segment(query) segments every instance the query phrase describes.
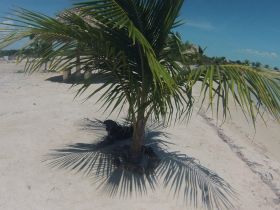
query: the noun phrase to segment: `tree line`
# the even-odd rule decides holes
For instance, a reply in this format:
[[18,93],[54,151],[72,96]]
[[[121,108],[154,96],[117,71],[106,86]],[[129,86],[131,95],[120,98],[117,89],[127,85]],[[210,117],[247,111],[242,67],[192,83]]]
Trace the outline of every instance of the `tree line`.
[[[254,68],[262,68],[269,69],[277,71],[280,71],[279,67],[275,66],[276,67],[271,67],[270,65],[266,64],[261,64],[263,63],[257,61],[253,62],[247,59],[243,60],[244,61],[238,60],[230,60],[223,56],[219,57],[215,56],[211,57],[204,54],[204,50],[199,46],[196,46],[187,41],[187,42],[184,43],[184,47],[185,51],[193,49],[195,50],[189,52],[189,54],[198,55],[202,56],[200,60],[203,60],[203,63],[208,63],[209,65],[214,64],[236,64],[241,65],[250,66]],[[50,47],[50,43],[41,43],[38,42],[34,43],[32,48],[20,50],[18,49],[0,50],[0,57],[17,55],[20,54],[24,54],[24,55],[33,57],[37,55],[37,51],[38,53],[42,48],[46,48]],[[197,60],[198,59],[193,59],[190,63],[194,65],[199,64]],[[30,37],[31,39],[34,37]]]

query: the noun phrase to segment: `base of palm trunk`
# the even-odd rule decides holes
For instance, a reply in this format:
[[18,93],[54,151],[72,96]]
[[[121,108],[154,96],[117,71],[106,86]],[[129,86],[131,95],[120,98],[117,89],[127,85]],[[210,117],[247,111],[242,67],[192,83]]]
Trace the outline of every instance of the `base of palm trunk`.
[[[132,172],[140,173],[141,174],[153,172],[158,165],[160,160],[154,151],[152,147],[145,146],[141,146],[140,150],[136,155],[131,149],[131,145],[127,144],[123,146],[116,146],[113,150],[112,154],[114,157],[114,165],[118,168],[122,168]],[[133,126],[129,125],[121,125],[111,120],[107,120],[102,122],[105,126],[108,134],[103,143],[106,144],[112,145],[132,138],[133,134]]]
[[64,70],[63,73],[63,81],[69,81],[71,76],[71,70]]
[[142,152],[138,159],[134,159],[133,156],[130,151],[130,145],[126,145],[115,149],[117,150],[116,151],[117,155],[114,159],[114,164],[117,168],[121,168],[134,173],[143,174],[149,174],[153,173],[159,164],[160,160],[158,156],[154,151],[152,147],[147,146],[143,146],[142,148]]
[[76,71],[73,75],[75,80],[78,81],[80,81],[82,79],[82,75],[81,71]]
[[92,75],[92,72],[90,71],[85,71],[84,74],[84,79],[86,80],[91,79]]
[[[156,137],[161,133],[152,131],[150,136],[146,136],[149,140],[149,145],[142,146],[140,150],[142,156],[137,161],[133,160],[131,152],[131,137],[133,133],[132,127],[128,125],[124,126],[110,120],[104,122],[96,120],[86,124],[87,129],[101,130],[105,127],[108,133],[107,137],[101,138],[98,142],[91,144],[78,143],[73,145],[69,145],[63,149],[53,150],[48,159],[46,160],[51,167],[68,169],[85,174],[91,177],[94,176],[97,178],[98,188],[103,190],[111,196],[119,195],[121,196],[146,194],[147,187],[154,191],[158,181],[162,181],[162,185],[177,196],[182,192],[186,201],[194,199],[194,204],[198,203],[200,196],[206,208],[213,206],[213,209],[236,209],[229,199],[233,198],[236,202],[236,193],[229,184],[215,173],[199,164],[195,159],[186,155],[175,152],[169,152],[166,150],[167,142],[158,140],[158,138],[152,139],[152,135]],[[187,192],[188,196],[185,196]]]

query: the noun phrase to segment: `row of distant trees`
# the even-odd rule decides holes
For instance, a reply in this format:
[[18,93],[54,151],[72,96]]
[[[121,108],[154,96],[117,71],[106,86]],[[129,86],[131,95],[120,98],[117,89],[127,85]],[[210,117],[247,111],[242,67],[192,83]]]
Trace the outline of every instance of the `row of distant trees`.
[[252,62],[247,59],[243,61],[239,60],[229,60],[224,57],[209,57],[205,55],[204,58],[206,61],[207,59],[209,63],[216,64],[237,64],[241,65],[250,66],[254,68],[261,68],[272,69],[278,71],[279,71],[279,68],[275,66],[276,67],[272,67],[267,64],[263,64],[260,62]]
[[[31,47],[27,49],[14,49],[4,50],[0,50],[0,57],[9,56],[14,56],[19,54],[23,54],[30,57],[37,57],[39,52],[44,48],[45,49],[51,47],[51,44],[50,44],[46,42],[38,41],[34,41],[36,42],[33,42]],[[35,37],[31,36],[30,39],[32,39]]]
[[[49,51],[49,52],[53,51],[53,47],[52,43],[42,40],[38,39],[33,35],[29,36],[29,38],[32,42],[28,48],[19,49],[1,50],[0,51],[0,58],[6,56],[15,56],[20,55],[21,57],[30,58],[39,58],[39,55],[41,55],[43,51]],[[74,75],[76,79],[80,79],[81,75],[80,69],[81,71],[80,58],[79,51],[83,50],[82,49],[82,46],[77,46],[76,49],[76,70]],[[64,72],[66,80],[68,80],[71,75],[71,70],[69,69]],[[48,67],[48,63],[49,61],[47,58],[44,63],[44,71],[47,71]]]
[[[197,52],[201,55],[204,62],[204,63],[215,64],[236,64],[250,66],[254,68],[260,68],[262,67],[268,69],[272,69],[276,71],[280,71],[279,67],[275,66],[276,67],[271,67],[271,66],[267,64],[263,64],[260,62],[254,62],[250,61],[247,59],[243,61],[239,60],[230,60],[223,56],[221,57],[210,57],[204,54],[203,50],[199,47],[197,47]],[[31,49],[19,50],[12,49],[8,50],[0,50],[0,57],[8,56],[12,56],[17,54],[20,53],[33,57],[37,55],[41,48],[45,48],[50,47],[48,43],[38,43],[36,41]],[[193,48],[195,46],[188,42],[186,42],[185,45],[185,50]],[[193,60],[193,64],[197,64],[195,59]]]
[[22,50],[11,49],[9,50],[0,50],[0,57],[9,56],[14,56],[20,53],[23,53],[25,55],[29,55],[27,56],[31,55],[29,56],[35,55],[34,51],[30,49]]
[[204,54],[205,49],[203,49],[199,46],[196,46],[189,42],[185,42],[184,45],[184,49],[182,50],[189,51],[191,50],[189,49],[195,49],[192,51],[196,53],[195,54],[200,56],[200,58],[196,60],[197,59],[193,59],[192,61],[193,63],[191,64],[198,64],[200,63],[196,61],[199,61],[205,64],[205,63],[212,64],[220,64],[218,65],[225,64],[236,64],[248,66],[255,68],[261,68],[272,69],[278,71],[279,71],[279,67],[275,66],[276,67],[272,67],[267,64],[262,64],[262,63],[257,61],[255,62],[249,61],[251,60],[245,59],[244,61],[238,60],[230,60],[223,56],[221,57],[210,57]]
[[10,56],[14,55],[18,53],[18,50],[0,50],[0,57],[9,56]]

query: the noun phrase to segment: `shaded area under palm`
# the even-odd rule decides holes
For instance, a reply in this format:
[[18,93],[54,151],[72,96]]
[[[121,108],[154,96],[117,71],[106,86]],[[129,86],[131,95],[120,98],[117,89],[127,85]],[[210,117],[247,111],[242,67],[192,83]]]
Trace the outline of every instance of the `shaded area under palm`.
[[45,160],[49,166],[60,169],[65,169],[81,173],[93,178],[94,182],[101,191],[111,196],[123,196],[144,195],[150,190],[154,191],[159,184],[170,190],[175,195],[182,193],[185,202],[189,203],[197,207],[202,200],[202,205],[208,209],[233,209],[234,207],[230,200],[236,198],[236,194],[230,185],[218,175],[212,171],[204,167],[193,158],[178,152],[172,152],[168,150],[169,142],[164,140],[169,136],[161,130],[162,126],[148,126],[145,137],[146,142],[142,149],[142,158],[135,162],[130,153],[130,143],[134,128],[126,122],[120,124],[111,120],[107,120],[103,122],[98,120],[91,120],[87,119],[86,127],[97,132],[106,130],[107,134],[99,139],[96,143],[91,144],[79,143],[73,145],[69,145],[61,149],[56,149],[46,156]]

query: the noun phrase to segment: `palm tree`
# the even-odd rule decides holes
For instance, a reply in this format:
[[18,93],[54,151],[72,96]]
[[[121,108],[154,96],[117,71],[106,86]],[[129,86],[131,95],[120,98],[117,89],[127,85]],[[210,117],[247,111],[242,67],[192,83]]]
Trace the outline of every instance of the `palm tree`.
[[[74,76],[76,80],[77,81],[81,80],[81,51],[83,51],[83,43],[79,42],[76,43],[75,51],[76,55],[75,60],[76,58],[76,64],[75,69]],[[65,24],[72,24],[67,22],[67,18],[65,18],[63,17],[68,15],[67,14],[69,11],[63,11],[57,16],[57,20]],[[70,12],[75,14],[78,15],[82,12],[77,8],[73,8],[72,10],[71,8]],[[70,73],[71,75],[71,72]]]
[[[44,40],[36,38],[37,37],[33,34],[29,36],[31,42],[30,43],[30,44],[32,55],[31,57],[36,59],[39,55],[40,56],[39,52],[43,51],[52,50],[52,43],[44,41]],[[44,64],[44,71],[47,71],[48,60],[46,60],[46,62]]]
[[250,61],[247,59],[244,60],[244,65],[249,66],[250,66]]
[[264,68],[269,69],[270,69],[270,67],[267,63],[264,67]]
[[[98,101],[103,101],[102,107],[112,112],[122,110],[128,103],[127,116],[133,127],[133,135],[129,145],[129,159],[133,165],[141,165],[143,161],[143,147],[145,143],[145,131],[148,119],[166,124],[187,118],[191,115],[194,102],[192,91],[199,83],[203,99],[203,103],[207,103],[213,108],[215,102],[218,109],[222,108],[224,118],[228,117],[230,95],[254,124],[260,109],[264,109],[279,121],[280,117],[280,87],[276,80],[280,74],[272,74],[268,71],[256,70],[247,66],[228,64],[218,64],[200,65],[196,68],[190,68],[188,57],[184,53],[184,44],[178,35],[172,31],[180,24],[177,18],[184,0],[156,0],[152,1],[134,0],[93,0],[74,5],[81,11],[79,15],[69,10],[64,12],[63,21],[41,14],[22,9],[15,11],[15,16],[6,18],[17,22],[4,32],[11,32],[1,40],[0,47],[4,47],[33,34],[39,39],[53,43],[53,51],[42,49],[39,53],[43,56],[26,64],[26,71],[37,71],[46,60],[52,60],[50,70],[72,69],[76,66],[77,44],[83,44],[83,51],[79,52],[81,68],[86,68],[96,72],[92,78],[85,80],[77,95],[81,94],[90,87],[94,80],[101,79],[105,82],[88,96],[89,99],[98,92],[103,91]],[[209,185],[219,181],[210,179],[206,170],[200,168],[200,172],[205,174],[201,179],[208,177],[200,189],[214,190]],[[217,198],[206,196],[202,198],[207,204],[216,205],[223,202],[224,197],[222,195]],[[228,202],[224,202],[224,206],[228,207]],[[88,155],[88,150],[82,149]],[[176,161],[181,163],[185,161]],[[31,46],[27,45],[27,49]]]
[[262,64],[260,62],[256,62],[255,65],[256,68],[260,68]]

